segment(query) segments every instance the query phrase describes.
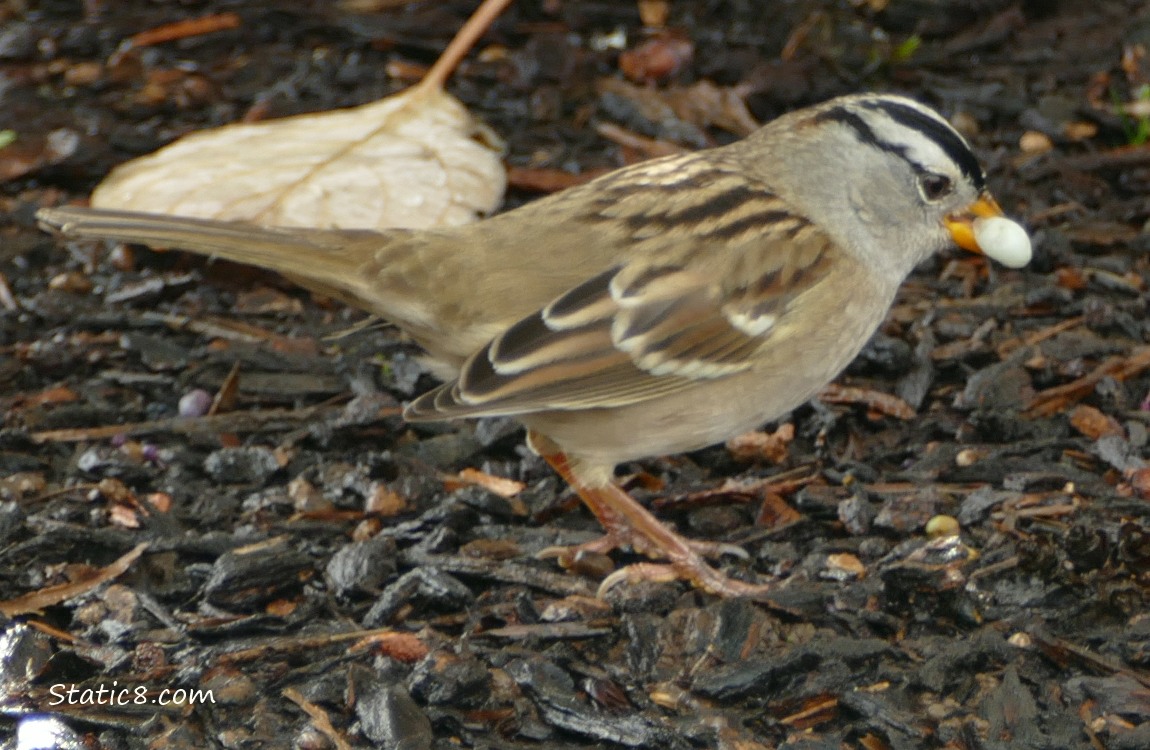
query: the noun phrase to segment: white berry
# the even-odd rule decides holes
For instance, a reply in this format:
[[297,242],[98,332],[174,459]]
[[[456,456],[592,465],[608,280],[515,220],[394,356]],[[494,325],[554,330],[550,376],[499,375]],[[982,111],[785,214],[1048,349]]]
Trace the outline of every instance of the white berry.
[[1031,241],[1024,228],[1015,222],[1004,217],[979,217],[974,220],[973,225],[974,238],[982,252],[987,256],[1010,268],[1021,268],[1029,262],[1032,256]]

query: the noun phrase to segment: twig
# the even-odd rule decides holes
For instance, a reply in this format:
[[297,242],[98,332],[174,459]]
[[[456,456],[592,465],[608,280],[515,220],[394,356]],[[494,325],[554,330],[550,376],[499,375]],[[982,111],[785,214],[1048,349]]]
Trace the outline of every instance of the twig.
[[235,12],[225,12],[193,19],[189,19],[166,24],[135,34],[127,40],[128,46],[134,48],[150,46],[195,36],[238,28],[241,24],[241,18]]
[[3,274],[0,274],[0,306],[12,312],[20,308]]
[[1012,338],[1002,342],[997,348],[997,353],[1000,359],[1005,359],[1016,350],[1022,347],[1029,347],[1051,338],[1059,334],[1077,327],[1085,322],[1085,316],[1076,316],[1062,321],[1058,323],[1022,336]]
[[222,651],[217,658],[222,664],[234,664],[247,662],[263,657],[268,651],[287,652],[319,649],[329,645],[351,641],[378,641],[382,638],[412,635],[409,633],[399,632],[389,627],[314,635],[277,637],[270,638],[255,646],[242,648],[232,651]]
[[332,724],[327,713],[317,705],[309,701],[297,690],[289,687],[284,689],[281,694],[294,703],[310,717],[315,728],[331,741],[338,750],[352,750],[352,746],[335,728]]
[[123,574],[131,565],[149,547],[149,543],[141,543],[106,567],[98,570],[92,575],[83,579],[41,589],[16,598],[0,602],[0,614],[11,617],[36,611],[69,600],[87,592]]
[[614,124],[605,122],[595,125],[596,132],[603,137],[625,148],[631,148],[644,153],[648,158],[686,153],[686,149],[668,142],[643,136]]
[[[118,436],[133,436],[160,433],[195,434],[254,431],[267,425],[281,420],[292,424],[311,421],[321,415],[341,408],[330,404],[322,404],[317,406],[298,409],[276,409],[264,411],[240,412],[194,418],[188,417],[176,417],[152,421],[88,428],[71,428],[30,433],[29,438],[37,443],[56,442],[74,442],[107,439]],[[382,417],[397,415],[401,411],[398,407],[393,410],[383,410],[378,416]]]
[[1138,347],[1128,357],[1118,356],[1109,358],[1089,373],[1069,383],[1046,389],[1035,395],[1026,408],[1024,415],[1031,418],[1050,416],[1066,408],[1069,404],[1086,397],[1103,378],[1111,376],[1120,381],[1135,375],[1150,367],[1150,347]]

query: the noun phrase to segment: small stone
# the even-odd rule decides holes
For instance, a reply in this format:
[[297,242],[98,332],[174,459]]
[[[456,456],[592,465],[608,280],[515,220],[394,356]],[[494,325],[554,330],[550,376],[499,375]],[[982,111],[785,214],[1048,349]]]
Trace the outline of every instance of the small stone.
[[178,406],[178,414],[182,417],[198,417],[203,416],[208,413],[213,401],[213,396],[204,389],[195,389],[186,393],[179,399]]
[[269,448],[261,446],[245,447],[223,448],[212,453],[204,460],[204,469],[216,482],[239,484],[262,484],[282,467],[275,452]]

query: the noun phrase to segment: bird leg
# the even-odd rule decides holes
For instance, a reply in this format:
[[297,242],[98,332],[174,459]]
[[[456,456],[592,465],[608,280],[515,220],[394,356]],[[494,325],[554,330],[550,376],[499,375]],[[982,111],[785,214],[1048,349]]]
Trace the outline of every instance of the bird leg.
[[[540,558],[557,558],[563,567],[571,567],[581,554],[605,554],[622,547],[629,547],[644,554],[659,556],[658,550],[649,550],[649,540],[643,537],[636,538],[627,522],[621,519],[607,505],[592,505],[593,500],[581,495],[584,502],[592,511],[605,530],[604,536],[580,544],[549,547],[542,550],[536,556]],[[691,539],[680,537],[696,554],[704,558],[716,559],[724,555],[747,559],[750,555],[741,547],[734,544]],[[634,502],[622,489],[618,490]]]
[[727,546],[708,542],[693,542],[672,531],[622,489],[610,483],[602,486],[590,486],[581,481],[572,470],[568,457],[563,452],[540,452],[543,459],[572,487],[598,519],[606,531],[606,536],[575,549],[579,551],[605,552],[625,544],[650,557],[666,560],[666,564],[642,563],[624,567],[607,577],[600,586],[600,595],[621,581],[655,580],[666,581],[685,579],[708,592],[723,596],[755,598],[765,596],[771,586],[751,584],[728,577],[711,566],[703,559],[703,555],[727,551]]

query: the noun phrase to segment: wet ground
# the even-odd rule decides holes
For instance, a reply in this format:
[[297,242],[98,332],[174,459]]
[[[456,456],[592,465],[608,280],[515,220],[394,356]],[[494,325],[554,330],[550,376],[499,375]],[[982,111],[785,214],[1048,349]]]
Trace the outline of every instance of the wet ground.
[[[1150,12],[1140,3],[905,0],[840,3],[672,2],[662,32],[645,31],[635,2],[522,1],[502,17],[448,87],[507,140],[511,207],[557,186],[670,149],[730,141],[744,124],[841,93],[878,88],[910,94],[943,110],[973,141],[1003,207],[1032,229],[1038,256],[1026,271],[1009,271],[957,253],[928,262],[908,281],[881,332],[830,393],[740,444],[621,467],[626,485],[685,533],[744,545],[751,559],[723,561],[733,574],[780,578],[774,606],[718,600],[675,584],[641,584],[593,598],[603,567],[567,572],[532,555],[548,545],[592,539],[597,526],[506,421],[412,428],[398,418],[399,403],[432,384],[407,341],[363,315],[264,273],[169,253],[59,242],[35,230],[36,208],[82,199],[113,166],[197,128],[371,101],[413,82],[471,10],[471,3],[416,3],[375,12],[358,3],[0,2],[0,690],[0,737],[6,743],[46,712],[62,747],[713,748],[1150,748],[1150,464],[1150,333],[1146,320],[1150,202]],[[177,20],[209,17],[220,30],[164,41],[135,36]],[[215,397],[221,404],[212,416],[185,415]]]

